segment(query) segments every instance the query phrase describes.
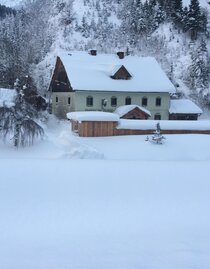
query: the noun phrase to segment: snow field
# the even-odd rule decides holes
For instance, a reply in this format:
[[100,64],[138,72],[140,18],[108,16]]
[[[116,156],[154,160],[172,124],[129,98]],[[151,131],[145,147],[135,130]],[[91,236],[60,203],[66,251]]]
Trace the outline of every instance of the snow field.
[[59,160],[54,161],[44,160],[14,160],[10,161],[2,160],[1,165],[1,185],[0,194],[1,200],[0,207],[1,217],[0,226],[1,230],[0,245],[0,268],[134,268],[198,268],[207,269],[210,261],[209,253],[210,249],[210,219],[209,210],[210,201],[209,162],[188,163],[174,162],[103,161]]
[[210,259],[210,179],[209,175],[210,155],[210,135],[166,135],[167,139],[163,145],[157,145],[145,141],[145,136],[134,136],[87,138],[81,138],[71,134],[69,122],[56,122],[52,120],[47,128],[45,141],[35,143],[34,147],[15,150],[9,146],[1,145],[0,156],[0,166],[1,170],[0,183],[0,268],[17,269],[64,269],[68,268],[79,269],[119,269],[141,268],[154,269],[209,269]]

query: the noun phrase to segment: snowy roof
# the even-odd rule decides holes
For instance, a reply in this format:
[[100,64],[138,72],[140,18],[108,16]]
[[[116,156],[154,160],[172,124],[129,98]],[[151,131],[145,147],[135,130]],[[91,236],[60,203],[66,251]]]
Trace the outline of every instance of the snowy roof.
[[107,112],[95,111],[79,111],[77,112],[73,112],[67,113],[67,118],[71,120],[75,120],[80,122],[85,121],[113,121],[118,122],[119,120],[119,116],[116,114]]
[[163,130],[210,130],[210,121],[205,120],[199,121],[192,121],[186,120],[188,121],[166,120],[157,121],[153,120],[128,120],[120,119],[117,129],[124,129],[143,130],[152,130],[156,129],[156,125],[158,121],[160,124],[160,128]]
[[188,114],[199,114],[203,113],[201,109],[194,103],[190,100],[186,99],[182,99],[178,100],[171,100],[170,103],[169,113],[171,114],[175,113],[176,114],[183,114],[187,113]]
[[151,115],[150,111],[140,106],[136,105],[123,105],[125,106],[121,106],[116,109],[115,112],[116,113],[121,117],[123,116],[132,110],[136,108],[138,108],[144,112],[148,115],[151,116]]
[[[175,92],[175,88],[157,62],[154,58],[150,57],[127,56],[123,59],[119,59],[118,55],[108,54],[99,54],[96,56],[92,56],[85,52],[70,52],[70,53],[59,51],[58,55],[63,63],[72,87],[74,90],[87,91],[112,91],[135,92]],[[110,72],[113,73],[113,69],[116,70],[116,67],[121,67],[123,64],[132,76],[132,78],[128,80],[115,80],[110,77]]]
[[5,107],[9,107],[14,106],[14,99],[16,95],[16,91],[14,89],[10,89],[0,88],[0,107],[7,106]]

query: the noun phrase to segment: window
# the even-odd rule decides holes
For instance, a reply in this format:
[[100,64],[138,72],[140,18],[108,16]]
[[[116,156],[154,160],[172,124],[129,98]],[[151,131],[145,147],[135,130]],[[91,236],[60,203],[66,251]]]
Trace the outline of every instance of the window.
[[71,103],[71,99],[72,98],[68,97],[68,105],[72,104]]
[[130,105],[131,103],[131,97],[126,97],[125,100],[125,105]]
[[92,96],[88,96],[86,99],[86,106],[90,106],[88,107],[93,106],[93,97]]
[[154,116],[154,120],[161,120],[161,115],[158,113],[157,112]]
[[142,100],[142,106],[147,106],[148,101],[147,97],[143,97]]
[[156,99],[156,106],[161,106],[161,99],[162,98],[158,97]]
[[58,103],[58,97],[56,95],[56,103]]
[[117,98],[116,97],[112,97],[111,100],[111,106],[117,106]]

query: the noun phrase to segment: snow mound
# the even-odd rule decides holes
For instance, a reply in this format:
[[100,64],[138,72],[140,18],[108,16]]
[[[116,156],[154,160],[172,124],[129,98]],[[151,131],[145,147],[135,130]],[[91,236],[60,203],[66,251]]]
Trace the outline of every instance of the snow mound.
[[96,149],[86,146],[82,145],[79,145],[73,144],[71,150],[61,155],[61,158],[66,159],[100,159],[104,159],[104,155],[96,150]]
[[72,136],[68,133],[64,131],[65,132],[62,132],[58,138],[58,143],[60,143],[60,147],[62,148],[62,152],[58,157],[58,159],[104,159],[104,155],[96,149],[94,147],[83,144],[72,140]]

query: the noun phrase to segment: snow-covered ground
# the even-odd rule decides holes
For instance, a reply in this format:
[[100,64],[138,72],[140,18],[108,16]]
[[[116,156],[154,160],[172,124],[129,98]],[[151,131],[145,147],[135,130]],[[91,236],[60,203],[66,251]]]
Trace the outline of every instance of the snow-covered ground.
[[36,144],[32,147],[16,150],[9,146],[1,145],[0,149],[0,166],[1,170],[0,185],[0,268],[15,269],[64,269],[68,268],[77,269],[97,268],[106,269],[128,269],[132,268],[159,269],[209,269],[210,263],[210,168],[210,135],[167,135],[165,143],[161,145],[152,144],[145,141],[145,136],[133,136],[90,138],[81,138],[71,134],[69,122],[56,122],[52,121],[48,128],[45,140]]

